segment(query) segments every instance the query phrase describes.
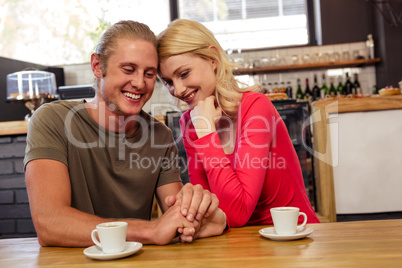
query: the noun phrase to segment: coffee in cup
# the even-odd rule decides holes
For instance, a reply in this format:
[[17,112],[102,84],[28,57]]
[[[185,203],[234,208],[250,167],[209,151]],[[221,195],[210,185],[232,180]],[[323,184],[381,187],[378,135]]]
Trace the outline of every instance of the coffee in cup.
[[[274,225],[275,232],[279,235],[294,235],[298,229],[299,230],[303,228],[307,221],[307,216],[304,212],[300,212],[298,207],[277,207],[275,208],[271,208],[270,210]],[[304,220],[302,224],[298,226],[298,218],[303,214]]]
[[[107,222],[105,223],[98,224],[91,234],[91,238],[96,245],[101,248],[103,252],[107,254],[112,253],[116,253],[121,252],[125,249],[126,245],[127,226],[127,222]],[[99,239],[97,239],[96,234],[98,235]]]

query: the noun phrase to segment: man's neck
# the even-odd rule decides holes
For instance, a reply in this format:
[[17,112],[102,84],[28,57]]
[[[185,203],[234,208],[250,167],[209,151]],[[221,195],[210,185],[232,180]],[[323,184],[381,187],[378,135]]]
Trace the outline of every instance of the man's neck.
[[137,129],[139,124],[137,120],[129,119],[134,116],[119,114],[116,110],[112,111],[105,102],[100,102],[96,97],[90,102],[85,103],[85,106],[89,114],[95,122],[106,130],[111,132],[124,134],[127,136],[134,134]]

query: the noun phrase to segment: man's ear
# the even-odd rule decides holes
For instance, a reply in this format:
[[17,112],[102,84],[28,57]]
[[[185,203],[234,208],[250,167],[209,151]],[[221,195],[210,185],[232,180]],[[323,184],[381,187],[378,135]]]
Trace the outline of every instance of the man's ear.
[[101,68],[100,63],[99,55],[96,53],[92,53],[91,58],[91,66],[93,73],[97,78],[101,78],[103,77]]

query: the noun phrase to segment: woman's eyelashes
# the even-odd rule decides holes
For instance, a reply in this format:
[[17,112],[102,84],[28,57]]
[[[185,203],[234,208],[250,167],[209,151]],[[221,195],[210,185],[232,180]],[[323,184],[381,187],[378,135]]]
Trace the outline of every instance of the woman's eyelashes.
[[180,74],[180,78],[182,78],[182,79],[187,77],[189,75],[190,71],[187,70],[185,71]]
[[165,85],[165,86],[169,88],[171,85],[172,87],[172,81],[167,80],[163,80],[163,81]]

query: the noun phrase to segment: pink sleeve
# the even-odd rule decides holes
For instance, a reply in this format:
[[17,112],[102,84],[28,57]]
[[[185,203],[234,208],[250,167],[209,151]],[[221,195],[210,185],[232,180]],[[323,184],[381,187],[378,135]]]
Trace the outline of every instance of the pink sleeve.
[[264,95],[254,94],[246,97],[239,108],[238,129],[236,145],[233,164],[223,150],[218,136],[217,131],[200,139],[196,139],[195,132],[190,130],[187,134],[192,141],[192,150],[191,155],[193,159],[190,167],[196,170],[203,169],[207,178],[209,189],[220,199],[220,206],[227,216],[231,226],[236,227],[245,225],[248,221],[255,209],[261,193],[265,180],[267,169],[262,167],[267,166],[270,147],[275,126],[279,116],[271,102]]

